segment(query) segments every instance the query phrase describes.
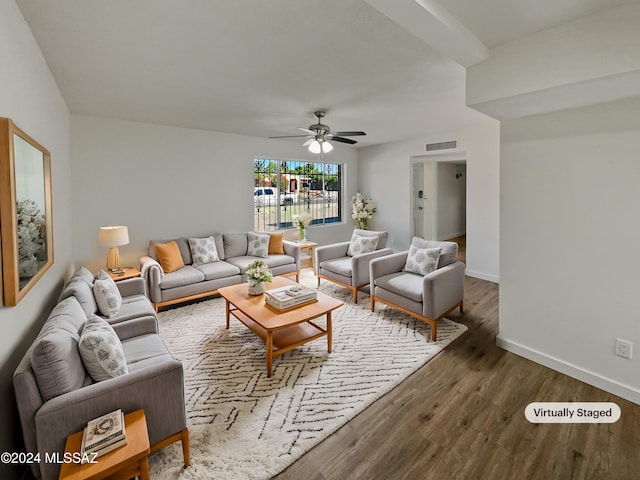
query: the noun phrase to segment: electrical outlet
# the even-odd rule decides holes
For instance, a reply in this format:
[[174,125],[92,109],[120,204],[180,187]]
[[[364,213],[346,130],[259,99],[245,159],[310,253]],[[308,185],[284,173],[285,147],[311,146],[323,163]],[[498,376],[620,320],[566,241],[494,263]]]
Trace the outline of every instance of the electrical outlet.
[[616,355],[629,359],[633,358],[632,357],[632,343],[622,339],[618,338],[616,340]]

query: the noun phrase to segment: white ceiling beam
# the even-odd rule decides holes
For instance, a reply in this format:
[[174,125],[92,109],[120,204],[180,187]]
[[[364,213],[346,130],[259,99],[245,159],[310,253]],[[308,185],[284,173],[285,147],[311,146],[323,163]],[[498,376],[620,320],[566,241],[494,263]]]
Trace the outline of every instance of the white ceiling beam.
[[465,68],[488,59],[488,48],[440,4],[433,0],[365,0],[365,2],[392,20],[440,53],[452,59]]

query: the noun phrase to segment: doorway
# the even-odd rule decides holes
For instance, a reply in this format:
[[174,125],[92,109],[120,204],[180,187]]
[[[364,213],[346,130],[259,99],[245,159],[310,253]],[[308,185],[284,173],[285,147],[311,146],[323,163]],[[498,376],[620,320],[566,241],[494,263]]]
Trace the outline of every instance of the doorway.
[[428,239],[441,240],[447,240],[466,235],[466,187],[467,169],[465,152],[458,152],[454,154],[428,155],[412,158],[412,200],[411,204],[412,212],[412,229],[413,235]]

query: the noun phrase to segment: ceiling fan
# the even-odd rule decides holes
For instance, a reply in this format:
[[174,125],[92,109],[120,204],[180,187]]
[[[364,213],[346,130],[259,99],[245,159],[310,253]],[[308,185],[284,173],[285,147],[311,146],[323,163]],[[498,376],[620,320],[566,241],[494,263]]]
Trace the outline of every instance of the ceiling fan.
[[315,153],[329,153],[333,148],[329,140],[349,144],[353,144],[357,143],[356,141],[345,137],[367,135],[362,131],[351,131],[331,132],[330,127],[320,122],[327,112],[320,110],[313,113],[318,121],[307,128],[298,128],[306,133],[302,135],[292,135],[269,137],[272,138],[295,138],[297,137],[309,139],[302,145],[308,147],[310,152]]

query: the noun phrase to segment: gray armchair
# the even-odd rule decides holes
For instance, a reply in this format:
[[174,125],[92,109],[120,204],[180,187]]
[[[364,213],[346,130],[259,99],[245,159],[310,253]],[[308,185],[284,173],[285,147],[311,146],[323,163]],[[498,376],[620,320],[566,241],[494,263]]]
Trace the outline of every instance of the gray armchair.
[[371,308],[374,312],[376,300],[390,307],[408,314],[430,325],[432,341],[437,339],[437,322],[458,307],[463,311],[464,282],[465,264],[457,261],[458,245],[452,242],[427,241],[414,236],[411,245],[420,248],[442,248],[436,270],[425,275],[404,271],[409,251],[395,253],[370,262]]
[[350,251],[350,241],[342,242],[324,246],[320,246],[315,249],[315,264],[317,271],[318,287],[321,279],[329,280],[351,290],[353,294],[353,299],[356,303],[358,291],[369,284],[369,261],[393,253],[392,249],[386,247],[388,233],[383,231],[372,231],[355,229],[352,236],[352,242],[355,236],[366,237],[377,237],[377,244],[374,251],[366,253],[357,253],[357,251]]

